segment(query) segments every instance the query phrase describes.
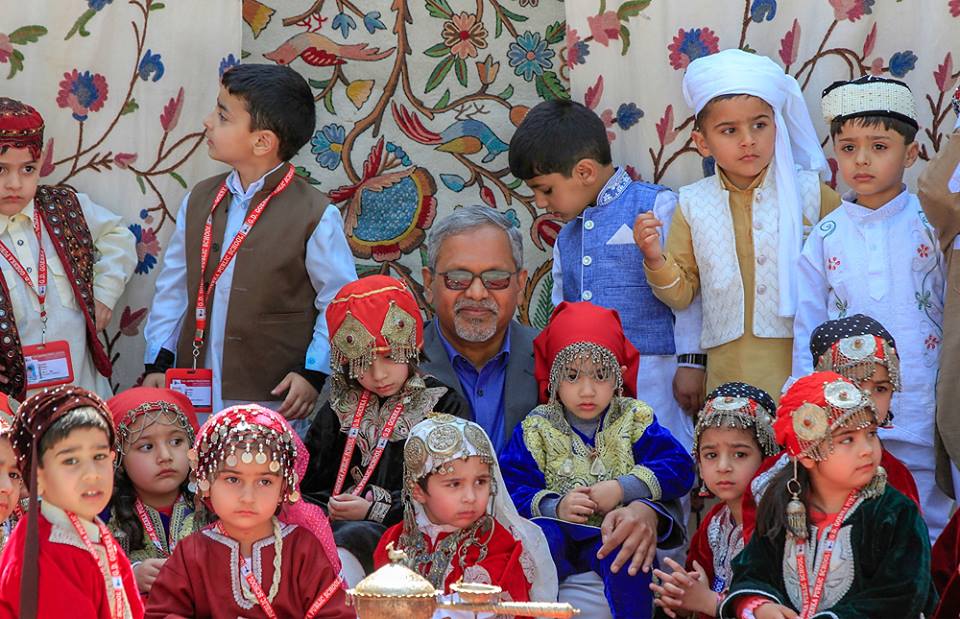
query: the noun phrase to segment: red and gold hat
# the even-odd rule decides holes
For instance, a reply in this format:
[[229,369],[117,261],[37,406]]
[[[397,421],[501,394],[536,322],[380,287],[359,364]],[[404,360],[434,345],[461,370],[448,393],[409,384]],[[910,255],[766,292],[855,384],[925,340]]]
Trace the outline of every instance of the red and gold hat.
[[[199,428],[198,420],[191,402],[184,394],[170,389],[145,387],[134,387],[118,394],[106,402],[111,412],[117,431],[116,447],[121,458],[125,454],[124,449],[138,439],[139,433],[154,421],[158,420],[166,425],[174,425],[184,430],[191,445]],[[137,433],[132,433],[133,423],[141,417],[146,417],[147,421]]]
[[355,378],[364,372],[372,363],[377,353],[387,353],[396,363],[404,363],[417,358],[423,345],[423,322],[417,302],[404,283],[396,279],[383,275],[374,275],[359,279],[344,286],[327,307],[326,316],[331,347],[331,364],[334,371],[344,365],[348,365],[350,378]]
[[777,442],[784,446],[791,457],[809,457],[819,461],[826,459],[833,448],[832,433],[842,427],[862,428],[874,423],[881,425],[881,420],[871,398],[847,379],[834,372],[817,372],[796,381],[781,398],[774,427]]
[[5,97],[0,97],[0,149],[11,148],[26,148],[35,159],[40,160],[43,144],[44,122],[42,116],[32,107],[19,101]]

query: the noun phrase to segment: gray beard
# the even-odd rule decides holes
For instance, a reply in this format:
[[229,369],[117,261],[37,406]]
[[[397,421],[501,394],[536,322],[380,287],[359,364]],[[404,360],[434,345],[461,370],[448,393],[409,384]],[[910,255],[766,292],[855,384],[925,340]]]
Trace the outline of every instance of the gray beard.
[[462,317],[456,312],[464,306],[454,307],[454,325],[455,331],[458,337],[465,341],[474,343],[487,341],[495,335],[497,328],[497,320],[499,313],[499,308],[494,302],[489,305],[483,303],[478,306],[490,310],[492,314],[492,319],[490,323],[483,321],[473,321]]

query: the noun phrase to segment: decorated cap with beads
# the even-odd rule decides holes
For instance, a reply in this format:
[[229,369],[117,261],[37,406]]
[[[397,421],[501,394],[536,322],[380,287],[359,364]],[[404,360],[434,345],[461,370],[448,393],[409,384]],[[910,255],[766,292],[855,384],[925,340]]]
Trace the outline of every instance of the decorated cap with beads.
[[774,401],[765,391],[751,385],[740,382],[729,382],[721,385],[709,394],[703,407],[698,415],[694,436],[693,454],[697,455],[701,435],[706,429],[724,427],[746,429],[751,430],[755,435],[764,457],[773,455],[779,451],[772,426],[776,408]]
[[200,429],[188,454],[191,466],[191,481],[200,493],[206,493],[221,469],[225,467],[236,467],[241,463],[267,465],[270,471],[278,474],[284,481],[284,500],[294,503],[300,499],[298,463],[302,444],[292,433],[284,419],[279,413],[255,404],[230,407],[210,417]]
[[837,81],[826,88],[822,95],[822,109],[825,120],[829,123],[835,120],[843,121],[848,119],[867,116],[884,116],[895,118],[908,124],[915,128],[919,127],[913,96],[908,86],[901,81],[868,75],[851,81]]
[[474,422],[447,414],[436,413],[430,415],[411,429],[404,447],[404,476],[409,486],[430,474],[447,472],[446,465],[455,460],[478,456],[486,462],[490,463],[494,462],[492,444],[483,429]]
[[[613,309],[603,308],[588,302],[561,302],[554,310],[547,325],[534,341],[535,363],[534,373],[540,390],[540,403],[555,402],[561,372],[571,363],[580,359],[588,358],[616,378],[618,392],[622,386],[623,395],[634,397],[636,393],[636,381],[641,355],[625,336],[619,314]],[[626,370],[622,371],[620,366],[625,366]]]
[[0,148],[27,148],[35,161],[40,159],[43,144],[44,120],[37,110],[30,106],[14,99],[0,96]]
[[[155,421],[163,424],[176,426],[183,430],[192,444],[198,430],[198,420],[191,402],[184,394],[170,389],[143,387],[134,387],[118,394],[106,402],[112,414],[117,432],[117,451],[121,457],[126,454],[124,450],[138,440],[140,433]],[[141,418],[145,419],[137,432],[133,432],[134,422]]]
[[872,424],[880,424],[879,414],[871,398],[847,379],[834,372],[817,372],[797,380],[781,398],[774,427],[776,439],[792,457],[808,457],[820,461],[826,459],[833,448],[832,433],[839,428],[859,429]]
[[405,363],[417,358],[423,345],[423,322],[417,302],[404,283],[396,279],[383,275],[371,275],[345,285],[327,307],[326,316],[331,347],[331,364],[335,370],[347,364],[350,377],[356,378],[370,366],[377,353],[387,353],[396,363]]
[[855,382],[871,379],[877,365],[881,365],[887,368],[891,383],[897,391],[901,390],[900,363],[894,338],[881,323],[863,313],[843,318],[826,321],[814,329],[810,338],[810,351],[816,371],[833,371]]

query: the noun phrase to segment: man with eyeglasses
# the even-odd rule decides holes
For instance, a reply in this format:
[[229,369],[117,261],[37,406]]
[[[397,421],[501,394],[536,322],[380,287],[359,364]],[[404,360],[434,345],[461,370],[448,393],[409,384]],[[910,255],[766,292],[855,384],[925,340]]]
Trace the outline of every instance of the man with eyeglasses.
[[432,225],[428,241],[428,265],[422,271],[427,298],[437,313],[424,327],[424,370],[462,394],[469,403],[475,420],[487,432],[499,452],[518,422],[537,405],[537,384],[533,375],[533,340],[538,331],[515,321],[513,317],[527,278],[527,272],[523,267],[522,234],[509,220],[495,210],[485,206],[464,206]]

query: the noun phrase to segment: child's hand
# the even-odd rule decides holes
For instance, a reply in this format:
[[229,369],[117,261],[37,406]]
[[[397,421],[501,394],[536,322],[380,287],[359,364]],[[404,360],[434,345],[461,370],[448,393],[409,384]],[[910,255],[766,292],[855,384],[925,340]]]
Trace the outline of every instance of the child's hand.
[[108,326],[112,317],[112,309],[99,301],[95,300],[95,326],[97,331],[102,331]]
[[164,559],[145,559],[133,568],[136,583],[140,592],[145,593],[149,592],[160,571],[166,560]]
[[644,261],[649,268],[655,270],[661,268],[665,263],[661,246],[660,234],[658,228],[663,227],[661,223],[652,212],[645,212],[638,215],[633,226],[633,234],[635,242],[645,257]]
[[157,372],[153,373],[149,373],[145,375],[142,382],[142,386],[146,387],[161,388],[165,388],[165,374],[161,372]]
[[589,493],[590,488],[581,486],[573,489],[563,496],[557,506],[557,516],[562,520],[575,523],[585,523],[592,514],[596,511],[597,507],[595,501],[590,498]]
[[769,603],[758,607],[754,612],[755,619],[798,619],[798,615],[793,609],[774,603]]
[[596,511],[600,513],[605,514],[620,506],[623,500],[623,489],[618,480],[608,480],[596,483],[589,488],[589,496],[597,505]]
[[671,575],[655,568],[654,573],[661,581],[661,586],[651,582],[650,588],[659,596],[654,603],[665,610],[672,618],[677,610],[700,613],[710,616],[715,616],[718,599],[718,595],[708,586],[706,573],[700,564],[694,561],[694,571],[688,572],[678,563],[669,558],[665,558],[665,566],[674,571]]
[[289,420],[306,418],[313,409],[319,394],[315,388],[303,377],[295,372],[289,372],[284,378],[270,393],[275,396],[279,396],[286,392],[286,397],[277,412]]
[[363,520],[371,507],[371,501],[351,494],[341,494],[330,498],[328,502],[328,507],[330,520],[347,520],[354,521]]

